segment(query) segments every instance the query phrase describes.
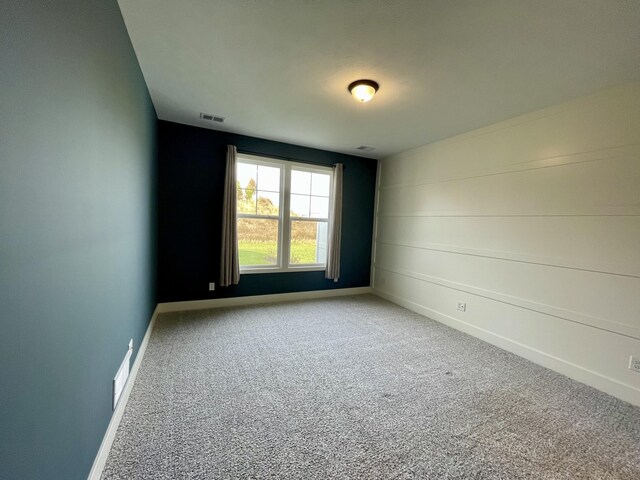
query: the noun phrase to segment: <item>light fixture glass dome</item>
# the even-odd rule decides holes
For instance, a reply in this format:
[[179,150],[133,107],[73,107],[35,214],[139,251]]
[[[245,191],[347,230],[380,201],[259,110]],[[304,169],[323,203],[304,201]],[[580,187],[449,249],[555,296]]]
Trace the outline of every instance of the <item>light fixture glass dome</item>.
[[377,83],[373,81],[369,80],[358,80],[351,83],[348,88],[354,99],[359,102],[367,102],[371,100],[377,91],[379,87]]

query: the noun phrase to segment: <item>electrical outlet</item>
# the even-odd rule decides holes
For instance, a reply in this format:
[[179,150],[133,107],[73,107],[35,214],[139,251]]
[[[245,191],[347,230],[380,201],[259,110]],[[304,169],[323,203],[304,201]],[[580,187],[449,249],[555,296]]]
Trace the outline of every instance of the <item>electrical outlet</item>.
[[640,373],[640,356],[630,356],[629,366],[628,368],[633,371],[639,373]]
[[457,310],[460,311],[465,312],[466,310],[466,302],[462,302],[458,301],[457,304]]
[[209,291],[214,291],[215,289],[215,283],[211,282],[210,284],[209,282]]

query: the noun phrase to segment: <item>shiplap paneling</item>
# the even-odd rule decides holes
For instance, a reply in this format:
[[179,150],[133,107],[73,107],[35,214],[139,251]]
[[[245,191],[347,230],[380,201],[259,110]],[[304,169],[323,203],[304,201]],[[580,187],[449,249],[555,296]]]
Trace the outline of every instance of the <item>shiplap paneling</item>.
[[565,164],[545,168],[492,174],[392,189],[382,189],[380,193],[380,216],[406,215],[422,216],[432,214],[462,215],[466,216],[475,215],[640,215],[640,173],[638,169],[638,154],[597,161]]
[[[380,260],[375,267],[421,279],[426,277],[439,283],[517,305],[614,331],[640,339],[640,326],[631,320],[640,309],[640,297],[637,293],[638,279],[631,277],[614,277],[610,275],[565,268],[550,268],[545,265],[507,261],[497,261],[496,259],[471,255],[463,255],[382,244],[378,251]],[[588,295],[594,288],[600,293]]]
[[640,251],[638,235],[640,231],[640,216],[600,216],[596,218],[589,216],[441,216],[416,219],[408,216],[379,216],[377,229],[384,234],[378,236],[378,242],[413,246],[480,255],[517,261],[522,261],[616,274],[640,277]]
[[[629,355],[640,355],[640,83],[618,87],[383,159],[381,167],[375,249],[374,288],[383,296],[478,336],[633,403],[640,404],[640,375],[627,370]],[[467,301],[467,312],[456,311],[456,301]]]

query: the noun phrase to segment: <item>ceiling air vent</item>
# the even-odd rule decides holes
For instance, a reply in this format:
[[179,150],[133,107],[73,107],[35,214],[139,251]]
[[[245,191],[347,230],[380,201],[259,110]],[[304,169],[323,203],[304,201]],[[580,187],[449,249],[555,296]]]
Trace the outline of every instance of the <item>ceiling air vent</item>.
[[219,116],[211,114],[204,113],[200,113],[200,118],[205,120],[210,121],[221,123],[223,123],[225,119],[224,117]]
[[355,149],[367,152],[370,152],[374,150],[375,149],[374,147],[366,146],[363,145],[358,147]]

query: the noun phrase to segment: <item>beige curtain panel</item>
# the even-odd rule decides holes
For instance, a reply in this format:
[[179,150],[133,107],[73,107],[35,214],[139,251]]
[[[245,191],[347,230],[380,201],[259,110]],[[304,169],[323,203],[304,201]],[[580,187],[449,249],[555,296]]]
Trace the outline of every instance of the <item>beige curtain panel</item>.
[[224,287],[234,284],[238,284],[240,276],[237,235],[237,221],[236,204],[237,200],[236,189],[236,162],[237,152],[236,147],[228,144],[227,151],[226,176],[225,177],[223,207],[222,242],[221,257],[221,266],[220,285]]
[[330,208],[330,213],[328,233],[328,240],[327,263],[325,274],[325,278],[332,279],[337,282],[340,275],[341,228],[342,218],[343,177],[343,164],[336,164],[333,168],[333,181]]

